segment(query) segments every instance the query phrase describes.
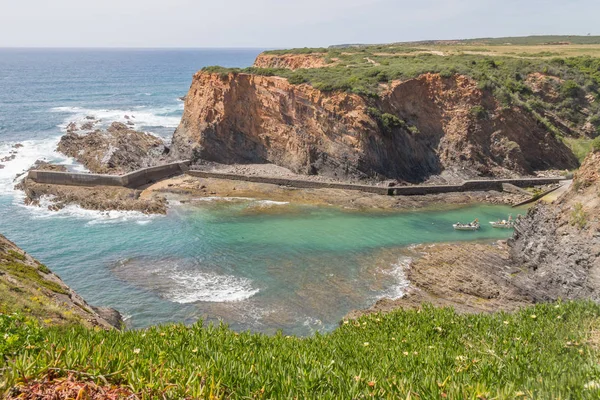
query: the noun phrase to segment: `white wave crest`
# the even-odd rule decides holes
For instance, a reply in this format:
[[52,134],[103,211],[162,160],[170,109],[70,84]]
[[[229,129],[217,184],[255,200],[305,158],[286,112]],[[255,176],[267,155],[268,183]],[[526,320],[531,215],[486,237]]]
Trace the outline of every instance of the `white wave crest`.
[[270,206],[283,205],[287,205],[290,203],[288,202],[279,201],[267,200],[260,200],[262,201],[257,201],[257,205],[258,204],[261,206]]
[[0,159],[7,157],[12,158],[4,162],[0,162],[4,167],[0,169],[0,195],[5,194],[14,194],[14,187],[25,175],[16,180],[17,175],[23,174],[38,160],[57,163],[66,165],[73,170],[84,171],[85,169],[72,158],[65,156],[55,151],[61,136],[56,136],[50,138],[39,140],[28,140],[19,142],[22,146],[18,148],[14,147],[17,142],[0,143]]
[[95,109],[79,107],[57,107],[50,109],[51,112],[64,113],[70,114],[59,127],[63,129],[71,122],[82,123],[88,121],[86,117],[90,116],[101,122],[96,126],[105,127],[114,121],[125,123],[130,122],[134,124],[132,127],[139,129],[151,127],[155,127],[174,128],[178,126],[180,121],[180,116],[173,116],[168,114],[181,110],[180,105],[175,106],[155,109],[147,109],[144,107],[139,107],[127,110],[115,109]]
[[52,196],[42,196],[39,206],[27,206],[23,204],[18,204],[28,209],[33,219],[64,218],[73,218],[87,220],[87,225],[108,224],[131,222],[135,222],[142,225],[149,224],[154,218],[162,217],[159,215],[150,215],[135,211],[115,211],[117,210],[105,211],[89,210],[81,208],[79,205],[68,205],[57,211],[52,211],[47,208],[55,203]]
[[172,301],[183,304],[198,302],[235,302],[245,300],[255,295],[260,290],[252,287],[252,282],[248,279],[225,275],[219,275],[212,273],[207,273],[188,271],[174,271],[167,277],[175,283],[175,287],[166,294],[167,298]]
[[393,300],[398,299],[403,297],[406,291],[409,286],[409,282],[406,276],[405,271],[409,266],[412,260],[410,257],[400,257],[396,263],[392,264],[392,269],[383,271],[383,273],[390,276],[395,280],[395,284],[388,289],[388,290],[384,292],[381,298],[389,298]]
[[200,197],[198,198],[194,198],[190,200],[192,201],[207,202],[233,202],[238,201],[242,202],[247,201],[252,201],[256,200],[254,198],[240,197]]
[[213,271],[203,271],[192,267],[182,268],[181,264],[187,261],[176,259],[150,260],[143,258],[134,258],[119,262],[113,270],[116,276],[135,285],[155,292],[160,296],[170,301],[182,304],[201,302],[223,303],[238,302],[248,299],[259,292],[250,279],[224,274],[220,274]]

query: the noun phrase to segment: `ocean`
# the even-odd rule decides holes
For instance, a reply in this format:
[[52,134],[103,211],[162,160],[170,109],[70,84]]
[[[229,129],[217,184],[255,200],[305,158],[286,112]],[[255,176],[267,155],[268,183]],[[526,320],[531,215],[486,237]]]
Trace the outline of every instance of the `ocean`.
[[23,194],[14,190],[15,178],[39,159],[70,165],[74,170],[81,169],[75,161],[55,152],[56,145],[67,124],[90,115],[102,120],[105,126],[114,121],[126,122],[125,116],[135,116],[136,128],[169,139],[178,124],[183,110],[182,96],[187,93],[193,73],[207,65],[241,67],[250,66],[261,49],[136,50],[30,49],[0,49],[0,160],[0,201],[0,232],[48,266],[93,305],[115,307],[125,316],[128,327],[133,329],[169,322],[223,321],[238,330],[305,335],[333,330],[346,312],[371,305],[382,297],[400,297],[408,285],[402,270],[408,261],[400,255],[403,247],[421,243],[462,240],[507,238],[510,232],[484,227],[479,233],[454,232],[450,224],[478,217],[483,221],[505,218],[511,211],[508,207],[487,205],[392,212],[360,212],[247,199],[228,201],[201,201],[190,204],[171,204],[167,216],[149,216],[134,212],[97,212],[69,206],[58,212],[23,205]]

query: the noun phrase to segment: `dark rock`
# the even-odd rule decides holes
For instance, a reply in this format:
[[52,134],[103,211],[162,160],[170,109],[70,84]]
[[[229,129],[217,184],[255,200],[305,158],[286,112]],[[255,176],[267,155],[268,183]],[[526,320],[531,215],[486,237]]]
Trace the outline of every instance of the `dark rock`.
[[122,316],[120,312],[112,308],[102,307],[96,307],[92,306],[92,308],[99,316],[105,320],[111,325],[117,329],[122,329],[124,326],[124,321]]
[[12,146],[12,147],[17,149],[20,148],[24,147],[21,143],[17,143]]
[[14,154],[10,154],[12,155],[6,156],[0,159],[0,162],[6,162],[14,160],[16,157],[16,155]]
[[119,122],[113,122],[106,131],[98,130],[82,135],[70,131],[61,138],[57,150],[66,155],[74,158],[93,173],[122,174],[143,168],[159,164],[167,160],[164,141],[154,135],[130,129],[127,125]]
[[74,132],[79,130],[76,123],[75,122],[71,122],[67,125],[66,130],[68,132]]
[[93,130],[94,127],[97,122],[95,121],[89,121],[91,122],[86,122],[81,125],[81,130],[88,131]]
[[600,202],[598,196],[600,185],[600,153],[594,153],[588,157],[576,175],[571,189],[552,204],[539,204],[529,210],[526,216],[518,221],[513,238],[509,242],[511,255],[514,265],[520,267],[525,272],[515,277],[515,283],[525,290],[537,301],[550,301],[560,299],[576,299],[585,298],[600,301],[600,239],[597,234],[600,229]]

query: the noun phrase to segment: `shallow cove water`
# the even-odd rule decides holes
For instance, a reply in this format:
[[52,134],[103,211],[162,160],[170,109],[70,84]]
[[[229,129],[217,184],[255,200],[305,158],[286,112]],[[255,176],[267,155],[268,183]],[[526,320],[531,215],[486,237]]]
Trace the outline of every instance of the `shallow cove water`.
[[[175,205],[166,216],[147,217],[138,214],[110,213],[101,216],[71,207],[58,213],[24,207],[13,209],[16,214],[2,228],[7,235],[49,266],[91,303],[115,307],[128,317],[129,326],[135,328],[173,321],[191,323],[200,318],[225,321],[237,330],[250,330],[272,333],[280,329],[286,333],[303,335],[333,329],[348,311],[369,306],[381,297],[400,297],[406,284],[401,270],[406,261],[401,257],[401,248],[412,244],[433,242],[507,238],[511,232],[488,227],[486,221],[504,217],[511,211],[508,207],[483,205],[449,209],[394,212],[349,212],[334,208],[310,207],[249,200],[223,202],[202,202],[192,205]],[[484,222],[480,232],[457,232],[452,229],[452,222],[470,220],[477,217]],[[22,229],[20,221],[27,221],[27,232]],[[0,214],[3,222],[7,216]]]
[[[7,157],[0,168],[0,232],[46,264],[92,304],[117,308],[126,316],[129,326],[135,328],[172,321],[191,323],[201,318],[226,321],[236,330],[248,329],[271,333],[279,329],[292,335],[331,330],[350,309],[367,307],[382,297],[398,297],[406,286],[402,273],[401,248],[412,244],[444,241],[506,238],[511,232],[490,229],[486,221],[505,217],[512,210],[502,206],[472,206],[452,209],[393,212],[347,212],[332,208],[305,207],[251,200],[219,202],[201,201],[191,205],[172,205],[167,216],[150,217],[134,213],[100,213],[69,207],[57,213],[41,208],[25,207],[19,193],[14,191],[14,178],[40,159],[78,166],[53,150],[69,121],[84,122],[87,115],[99,118],[103,127],[114,121],[135,121],[135,128],[169,138],[180,120],[184,104],[179,98],[187,93],[193,72],[207,65],[248,67],[261,49],[185,50],[46,50],[0,49],[0,159]],[[451,226],[456,221],[467,222],[477,217],[483,222],[481,232],[454,232]]]

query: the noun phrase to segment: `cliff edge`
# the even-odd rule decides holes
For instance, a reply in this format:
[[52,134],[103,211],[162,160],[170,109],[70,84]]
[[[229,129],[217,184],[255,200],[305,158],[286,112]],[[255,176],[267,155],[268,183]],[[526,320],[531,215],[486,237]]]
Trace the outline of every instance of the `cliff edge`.
[[61,325],[80,324],[90,327],[99,327],[105,329],[120,328],[123,322],[119,313],[113,309],[105,308],[96,308],[90,305],[44,265],[30,256],[0,234],[0,313],[9,314],[17,312],[33,317],[48,325]]

